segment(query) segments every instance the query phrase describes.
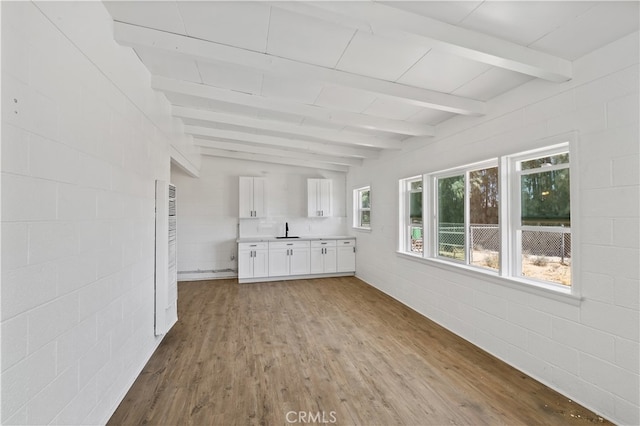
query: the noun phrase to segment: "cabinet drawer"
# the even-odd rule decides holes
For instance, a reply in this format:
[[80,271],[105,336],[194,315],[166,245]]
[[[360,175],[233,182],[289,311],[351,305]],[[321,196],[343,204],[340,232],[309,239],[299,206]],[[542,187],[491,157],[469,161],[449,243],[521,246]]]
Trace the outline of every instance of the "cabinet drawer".
[[255,242],[251,243],[239,243],[238,245],[238,249],[239,251],[246,250],[250,250],[267,249],[268,247],[268,242]]
[[323,247],[336,247],[336,240],[320,240],[318,241],[311,241],[311,246],[312,248]]
[[298,248],[309,248],[310,246],[309,241],[279,241],[275,242],[269,242],[269,249],[277,249]]
[[355,246],[356,244],[356,240],[354,239],[346,239],[344,240],[337,240],[337,245],[338,247],[345,246]]

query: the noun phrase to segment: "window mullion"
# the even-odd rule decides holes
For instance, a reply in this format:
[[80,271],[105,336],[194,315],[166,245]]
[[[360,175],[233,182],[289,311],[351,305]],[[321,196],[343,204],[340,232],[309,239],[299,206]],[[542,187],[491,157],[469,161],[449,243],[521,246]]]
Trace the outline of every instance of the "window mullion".
[[499,170],[499,218],[500,242],[500,251],[499,255],[500,263],[499,275],[504,276],[511,276],[513,269],[513,233],[514,215],[510,207],[514,201],[513,190],[513,185],[509,178],[513,172],[512,166],[506,157],[501,157],[498,164]]
[[472,255],[473,247],[470,246],[470,235],[471,231],[470,216],[470,195],[471,191],[470,184],[470,174],[469,170],[466,170],[464,176],[464,195],[463,199],[464,205],[464,222],[463,226],[464,232],[464,248],[466,252],[465,261],[466,264],[471,264]]

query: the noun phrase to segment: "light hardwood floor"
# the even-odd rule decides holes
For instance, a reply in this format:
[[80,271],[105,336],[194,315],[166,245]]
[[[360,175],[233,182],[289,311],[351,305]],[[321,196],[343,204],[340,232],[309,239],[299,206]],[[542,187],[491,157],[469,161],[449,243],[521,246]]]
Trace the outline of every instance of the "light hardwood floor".
[[598,416],[498,360],[356,278],[354,277],[247,284],[238,284],[236,279],[179,283],[179,321],[165,338],[110,420],[108,424],[201,425],[280,425],[305,423],[351,425],[518,425],[607,423]]

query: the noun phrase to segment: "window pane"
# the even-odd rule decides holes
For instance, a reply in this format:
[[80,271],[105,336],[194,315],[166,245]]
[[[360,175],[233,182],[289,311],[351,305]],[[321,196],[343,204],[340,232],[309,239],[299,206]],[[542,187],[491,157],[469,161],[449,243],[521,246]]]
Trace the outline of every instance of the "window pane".
[[569,169],[562,169],[523,175],[521,177],[521,224],[531,226],[570,226],[570,184]]
[[414,181],[410,183],[410,190],[413,191],[418,190],[422,190],[422,180],[417,180],[419,181]]
[[422,192],[414,192],[410,194],[410,220],[411,224],[422,224]]
[[570,286],[571,284],[571,234],[568,232],[552,232],[522,231],[522,274],[523,276]]
[[368,190],[361,192],[361,207],[364,208],[370,208],[370,191]]
[[499,270],[500,248],[499,218],[498,167],[493,167],[469,172],[469,192],[470,222],[469,226],[470,264],[495,270]]
[[438,254],[441,256],[462,260],[466,258],[465,253],[464,238],[465,230],[464,221],[465,201],[464,190],[465,184],[463,175],[453,177],[438,179]]
[[370,211],[361,211],[361,215],[360,226],[363,227],[370,227]]
[[524,170],[539,168],[547,166],[569,163],[569,154],[567,153],[548,156],[526,161],[521,162],[521,169]]
[[[409,238],[410,244],[409,251],[416,253],[423,253],[423,227],[422,204],[422,191],[418,192],[410,192],[409,195],[410,208],[409,227]],[[419,183],[419,188],[423,187],[421,181],[419,182],[412,182],[411,185],[413,188],[415,184]]]

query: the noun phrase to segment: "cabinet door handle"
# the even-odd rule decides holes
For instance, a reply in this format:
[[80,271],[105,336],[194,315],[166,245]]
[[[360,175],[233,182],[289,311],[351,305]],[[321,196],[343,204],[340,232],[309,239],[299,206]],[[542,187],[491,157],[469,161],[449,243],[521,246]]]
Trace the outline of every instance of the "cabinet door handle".
[[354,245],[353,250],[354,254],[356,252],[356,248]]

